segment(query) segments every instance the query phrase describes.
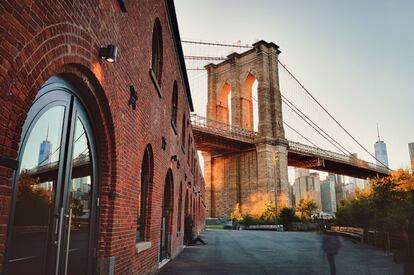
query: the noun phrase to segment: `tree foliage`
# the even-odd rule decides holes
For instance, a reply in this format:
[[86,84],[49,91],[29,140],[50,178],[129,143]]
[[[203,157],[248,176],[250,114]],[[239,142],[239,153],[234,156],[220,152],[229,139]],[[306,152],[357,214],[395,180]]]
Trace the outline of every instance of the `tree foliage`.
[[316,204],[315,200],[307,198],[306,198],[299,200],[299,204],[296,210],[298,213],[300,218],[304,220],[308,220],[312,218],[315,215],[318,208],[317,204]]
[[356,192],[353,198],[339,202],[337,213],[337,223],[341,225],[361,227],[365,228],[370,227],[382,231],[398,231],[403,227],[406,219],[413,219],[414,211],[414,176],[406,170],[393,171],[390,176],[378,179],[370,179],[370,188],[366,190]]
[[285,228],[289,227],[287,226],[293,222],[295,222],[299,221],[299,218],[297,216],[293,207],[285,207],[281,209],[279,216],[279,220],[283,225]]
[[351,200],[344,200],[340,201],[338,205],[336,214],[337,222],[340,225],[346,226],[361,227],[365,228],[369,226],[370,220],[374,213],[373,206],[371,198],[372,197],[371,193],[366,190],[360,191],[358,189]]
[[265,204],[265,208],[263,212],[260,216],[260,219],[272,223],[272,222],[274,223],[276,222],[277,214],[277,208],[275,204],[276,203],[273,203],[269,202]]
[[46,190],[43,188],[39,187],[40,185],[39,179],[31,176],[24,172],[20,176],[18,184],[17,197],[16,201],[15,216],[15,225],[48,225],[49,220],[51,201],[52,196],[50,191]]

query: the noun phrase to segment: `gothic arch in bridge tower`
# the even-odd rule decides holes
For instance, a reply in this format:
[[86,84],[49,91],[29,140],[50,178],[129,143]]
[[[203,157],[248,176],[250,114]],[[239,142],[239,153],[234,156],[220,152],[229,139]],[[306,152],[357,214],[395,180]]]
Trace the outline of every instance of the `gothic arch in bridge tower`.
[[231,85],[227,82],[220,86],[222,87],[218,92],[217,96],[216,113],[216,120],[230,125],[232,124],[231,117],[231,113],[232,107],[231,102],[232,94],[231,89]]
[[253,73],[249,72],[246,77],[242,78],[243,82],[240,100],[241,102],[241,127],[245,129],[253,131],[257,131],[257,123],[259,123],[258,114],[258,107],[257,84],[257,77]]

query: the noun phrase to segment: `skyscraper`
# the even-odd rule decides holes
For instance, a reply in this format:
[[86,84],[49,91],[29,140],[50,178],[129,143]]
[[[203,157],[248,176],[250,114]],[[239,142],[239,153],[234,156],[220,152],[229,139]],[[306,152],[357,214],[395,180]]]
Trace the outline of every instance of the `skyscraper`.
[[375,152],[376,164],[379,165],[384,166],[384,165],[388,167],[388,160],[386,144],[384,141],[381,141],[379,133],[378,124],[377,127],[378,141],[374,144]]
[[46,135],[46,139],[40,144],[39,154],[38,161],[38,166],[41,166],[50,163],[51,159],[52,147],[52,143],[48,140],[49,126],[48,126]]
[[293,187],[293,195],[295,199],[295,206],[298,206],[301,199],[314,199],[319,209],[322,209],[320,190],[320,177],[318,173],[310,173],[309,169],[295,168],[295,181]]
[[414,142],[410,143],[408,143],[410,157],[411,165],[411,167],[414,174]]
[[334,213],[337,211],[336,206],[337,203],[335,189],[335,177],[331,177],[327,176],[326,180],[321,181],[320,190],[321,194],[322,210],[324,212],[330,213]]

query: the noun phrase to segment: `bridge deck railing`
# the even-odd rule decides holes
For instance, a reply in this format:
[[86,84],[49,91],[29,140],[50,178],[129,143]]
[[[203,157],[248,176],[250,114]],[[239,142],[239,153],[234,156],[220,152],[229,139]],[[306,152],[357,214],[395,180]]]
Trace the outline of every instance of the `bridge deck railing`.
[[193,127],[201,127],[206,131],[212,133],[220,135],[228,136],[233,138],[251,143],[253,143],[256,136],[257,136],[257,132],[252,131],[235,126],[229,125],[229,124],[213,120],[194,114],[191,114],[191,123]]
[[339,161],[357,166],[361,168],[365,168],[376,171],[388,174],[390,171],[388,168],[372,163],[362,160],[351,155],[345,155],[327,150],[322,149],[296,142],[289,141],[289,150],[294,151],[300,153],[307,153],[313,155],[319,156],[336,161]]
[[[391,171],[388,168],[356,158],[355,156],[342,154],[307,145],[297,142],[289,141],[289,150],[294,152],[307,154],[318,157],[340,162],[375,171],[387,174]],[[230,125],[229,124],[213,120],[195,114],[191,114],[191,120],[192,126],[200,128],[207,132],[240,140],[251,143],[253,143],[258,134],[257,132]]]

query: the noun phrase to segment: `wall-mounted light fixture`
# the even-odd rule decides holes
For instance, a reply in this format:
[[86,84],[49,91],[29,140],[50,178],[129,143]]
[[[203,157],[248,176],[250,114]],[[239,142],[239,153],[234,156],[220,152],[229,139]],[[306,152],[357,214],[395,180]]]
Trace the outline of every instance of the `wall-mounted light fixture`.
[[109,45],[106,47],[101,47],[99,52],[99,56],[102,60],[106,60],[108,63],[112,63],[116,62],[118,47],[114,45]]

